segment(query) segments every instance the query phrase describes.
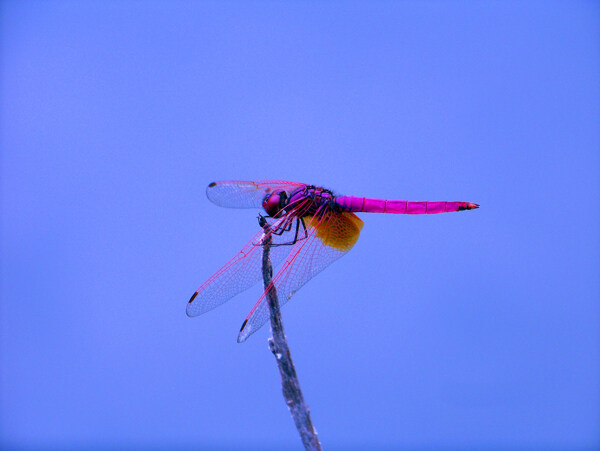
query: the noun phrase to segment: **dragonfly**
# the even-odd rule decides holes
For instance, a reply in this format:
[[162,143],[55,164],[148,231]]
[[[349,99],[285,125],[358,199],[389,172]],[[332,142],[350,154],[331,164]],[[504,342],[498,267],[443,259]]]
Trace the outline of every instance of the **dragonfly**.
[[244,321],[237,339],[238,343],[243,342],[269,320],[269,311],[267,294],[274,286],[278,293],[281,306],[288,302],[299,289],[316,275],[345,254],[356,244],[364,223],[355,213],[432,214],[470,210],[479,208],[478,204],[469,202],[388,200],[339,195],[328,189],[302,183],[283,181],[217,181],[209,184],[206,190],[207,198],[218,206],[233,208],[262,208],[266,213],[267,227],[261,228],[237,254],[194,292],[188,302],[186,312],[188,316],[194,317],[212,310],[262,280],[262,255],[263,243],[270,241],[270,256],[273,268],[278,269],[270,284],[253,307]]

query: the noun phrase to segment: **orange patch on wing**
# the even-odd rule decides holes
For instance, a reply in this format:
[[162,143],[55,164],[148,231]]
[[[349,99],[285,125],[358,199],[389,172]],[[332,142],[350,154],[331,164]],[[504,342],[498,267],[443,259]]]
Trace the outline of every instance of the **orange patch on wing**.
[[343,212],[331,214],[322,220],[316,219],[312,216],[308,216],[304,217],[307,228],[316,228],[316,234],[323,244],[337,249],[341,251],[348,251],[354,246],[358,239],[362,228],[364,224],[362,220],[352,212]]

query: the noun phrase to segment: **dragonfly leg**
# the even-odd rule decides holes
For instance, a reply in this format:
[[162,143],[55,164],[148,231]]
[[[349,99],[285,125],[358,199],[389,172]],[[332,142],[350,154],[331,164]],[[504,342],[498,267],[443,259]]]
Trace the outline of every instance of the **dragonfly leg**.
[[[287,243],[272,243],[271,246],[288,246],[295,245],[297,241],[302,240],[308,238],[308,235],[304,220],[302,217],[297,217],[295,221],[295,230],[294,237],[292,241]],[[289,222],[289,225],[285,229],[285,231],[290,231],[294,222],[293,220]],[[302,227],[303,233],[304,236],[300,237],[299,236],[300,231],[300,227]],[[277,235],[281,235],[283,233],[283,229],[279,234]]]
[[[280,227],[276,230],[272,229],[271,234],[274,235],[279,236],[283,234],[283,232],[287,232],[291,230],[293,219],[288,219],[283,226],[284,227]],[[267,224],[266,218],[272,218],[272,216],[263,216],[263,215],[259,213],[258,218],[259,225],[262,227]]]
[[281,236],[284,232],[288,232],[290,231],[292,227],[293,219],[289,219],[291,220],[286,221],[285,225],[272,233],[274,235]]
[[298,241],[298,237],[299,227],[301,223],[303,229],[304,235],[304,237],[300,238],[301,239],[299,240],[308,238],[308,234],[306,228],[306,226],[304,222],[304,218],[302,217],[298,218],[298,219],[295,236],[294,240],[294,244]]
[[[271,229],[271,236],[276,235],[274,236],[279,236],[286,232],[290,231],[292,226],[293,220],[288,219],[284,224],[276,229]],[[267,223],[266,218],[273,218],[270,216],[264,216],[259,213],[258,218],[259,225],[264,228]],[[257,246],[262,246],[262,241],[253,245]],[[277,246],[277,244],[272,243],[271,246]]]

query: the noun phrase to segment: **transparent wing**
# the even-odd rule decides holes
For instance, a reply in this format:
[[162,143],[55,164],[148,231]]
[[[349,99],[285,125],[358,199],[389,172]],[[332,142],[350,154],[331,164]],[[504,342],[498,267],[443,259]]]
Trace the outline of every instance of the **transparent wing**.
[[223,207],[236,208],[261,208],[264,198],[270,193],[274,191],[283,190],[289,195],[294,191],[305,184],[293,182],[281,181],[220,181],[209,184],[206,191],[207,197],[215,204]]
[[246,319],[238,336],[238,342],[243,342],[269,320],[269,308],[266,294],[273,284],[276,288],[280,305],[281,306],[288,302],[296,292],[307,282],[332,263],[347,253],[354,245],[358,239],[363,224],[362,220],[352,213],[336,213],[327,211],[322,215],[317,215],[313,217],[305,217],[308,234],[308,238],[297,242],[280,269],[273,279],[271,284],[265,291]]
[[197,316],[215,308],[224,303],[236,295],[248,289],[262,279],[262,243],[269,235],[272,239],[271,256],[273,268],[281,264],[294,247],[292,243],[303,241],[306,237],[299,228],[300,224],[298,219],[292,214],[306,207],[303,203],[291,211],[292,215],[288,214],[284,217],[270,220],[268,236],[262,229],[246,244],[242,250],[203,284],[198,289],[189,300],[186,311],[188,316]]

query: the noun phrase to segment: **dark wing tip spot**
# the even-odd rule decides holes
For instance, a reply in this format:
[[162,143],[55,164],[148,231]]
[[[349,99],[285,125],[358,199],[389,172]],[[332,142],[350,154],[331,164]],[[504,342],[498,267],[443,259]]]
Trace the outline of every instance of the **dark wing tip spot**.
[[209,184],[208,187],[210,188],[216,186],[216,182],[213,182]]
[[197,290],[191,297],[189,301],[188,302],[188,303],[192,303],[195,298],[198,294]]
[[244,329],[246,325],[248,320],[247,319],[245,320],[244,321],[240,329],[240,332]]

